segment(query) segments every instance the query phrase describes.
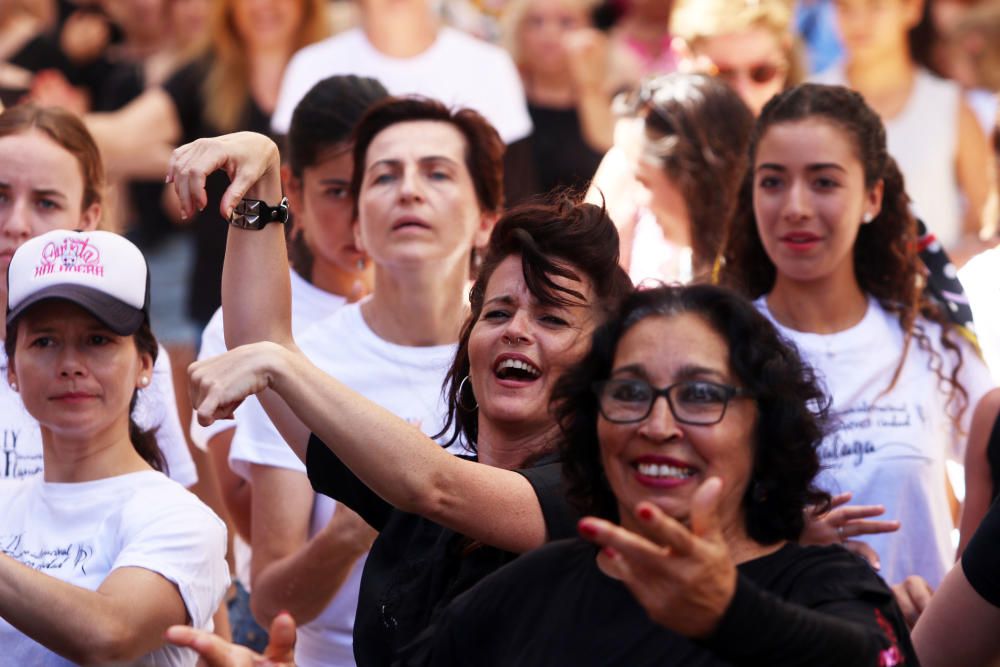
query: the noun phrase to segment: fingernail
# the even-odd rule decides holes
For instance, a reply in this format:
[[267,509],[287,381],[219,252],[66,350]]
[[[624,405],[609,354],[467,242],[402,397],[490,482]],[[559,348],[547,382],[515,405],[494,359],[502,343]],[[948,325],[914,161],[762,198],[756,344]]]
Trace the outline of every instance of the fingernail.
[[638,509],[637,513],[640,519],[647,520],[652,520],[653,516],[652,510],[648,507],[643,506]]
[[601,550],[607,557],[615,559],[619,557],[619,552],[610,546],[606,546]]
[[597,528],[591,524],[585,523],[580,523],[578,527],[580,533],[585,537],[592,538],[597,536],[598,532]]

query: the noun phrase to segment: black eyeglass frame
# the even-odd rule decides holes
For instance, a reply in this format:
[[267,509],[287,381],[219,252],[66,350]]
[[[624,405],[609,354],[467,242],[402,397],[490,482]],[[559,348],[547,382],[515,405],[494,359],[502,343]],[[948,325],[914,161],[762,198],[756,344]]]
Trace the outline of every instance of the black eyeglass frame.
[[[752,397],[751,393],[745,389],[725,384],[707,380],[685,380],[677,382],[662,388],[657,388],[645,381],[638,379],[610,378],[603,381],[597,381],[592,384],[592,389],[597,399],[598,409],[603,418],[611,423],[620,424],[638,423],[648,418],[657,399],[661,397],[665,398],[672,416],[678,423],[696,426],[710,426],[720,423],[724,418],[730,401],[734,398]],[[669,393],[675,388],[691,384],[709,385],[723,390],[724,399],[719,417],[713,421],[695,421],[679,417]],[[645,412],[641,417],[623,420],[610,418],[606,413],[602,404],[602,394],[604,389],[609,383],[623,381],[640,382],[646,385],[652,393]]]

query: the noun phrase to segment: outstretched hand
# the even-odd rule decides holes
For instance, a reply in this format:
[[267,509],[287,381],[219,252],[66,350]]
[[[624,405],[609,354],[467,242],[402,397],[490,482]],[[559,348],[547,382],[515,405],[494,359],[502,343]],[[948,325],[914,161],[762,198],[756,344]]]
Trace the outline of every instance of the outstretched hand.
[[688,637],[705,637],[713,632],[735,593],[737,572],[722,533],[718,512],[722,482],[714,477],[707,480],[697,489],[692,500],[690,530],[649,502],[640,502],[634,511],[641,525],[641,535],[596,517],[586,517],[579,522],[579,531],[583,537],[603,547],[603,566],[606,572],[622,581],[655,622]]
[[168,629],[165,636],[168,642],[178,646],[190,648],[196,651],[201,657],[200,663],[210,667],[294,667],[294,646],[296,638],[296,628],[294,620],[288,613],[281,613],[272,621],[269,632],[269,642],[263,654],[259,654],[245,647],[231,643],[212,633],[181,625],[173,626]]
[[190,218],[207,206],[208,202],[206,183],[208,176],[219,170],[225,171],[231,182],[221,199],[220,214],[223,218],[228,219],[236,205],[255,186],[265,191],[256,197],[276,203],[281,193],[280,170],[280,159],[277,146],[266,136],[251,132],[239,132],[212,138],[203,138],[179,147],[172,154],[165,182],[173,184],[180,203],[181,218]]
[[852,539],[857,536],[894,532],[900,528],[900,522],[896,520],[874,520],[870,518],[883,515],[886,509],[881,505],[847,505],[852,497],[852,492],[845,492],[832,497],[829,510],[822,514],[807,510],[804,528],[799,540],[800,545],[817,545],[842,544],[850,550],[865,558],[876,569],[881,568],[877,553],[865,543]]
[[273,378],[272,369],[279,365],[273,360],[285,350],[279,344],[264,341],[241,346],[220,355],[192,363],[188,368],[190,400],[201,426],[208,426],[218,419],[231,419],[237,407],[248,397],[269,388]]

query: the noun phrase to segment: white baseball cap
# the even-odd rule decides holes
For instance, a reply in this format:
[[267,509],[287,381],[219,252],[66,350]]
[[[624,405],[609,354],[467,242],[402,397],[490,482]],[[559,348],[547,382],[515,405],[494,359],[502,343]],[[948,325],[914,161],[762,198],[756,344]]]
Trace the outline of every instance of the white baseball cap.
[[148,316],[149,276],[147,263],[140,250],[121,235],[104,231],[77,231],[57,230],[45,233],[26,242],[14,253],[8,268],[8,325],[32,305],[47,299],[64,299],[79,305],[119,335],[132,335]]

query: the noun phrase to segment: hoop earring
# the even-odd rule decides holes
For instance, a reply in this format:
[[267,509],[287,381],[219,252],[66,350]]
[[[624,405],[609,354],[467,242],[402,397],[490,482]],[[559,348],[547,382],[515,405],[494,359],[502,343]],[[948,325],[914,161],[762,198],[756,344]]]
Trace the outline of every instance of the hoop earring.
[[464,405],[462,401],[463,393],[466,384],[469,380],[469,376],[467,374],[461,381],[456,393],[455,400],[457,406],[461,409],[467,412],[475,412],[478,408],[478,402],[471,408]]

